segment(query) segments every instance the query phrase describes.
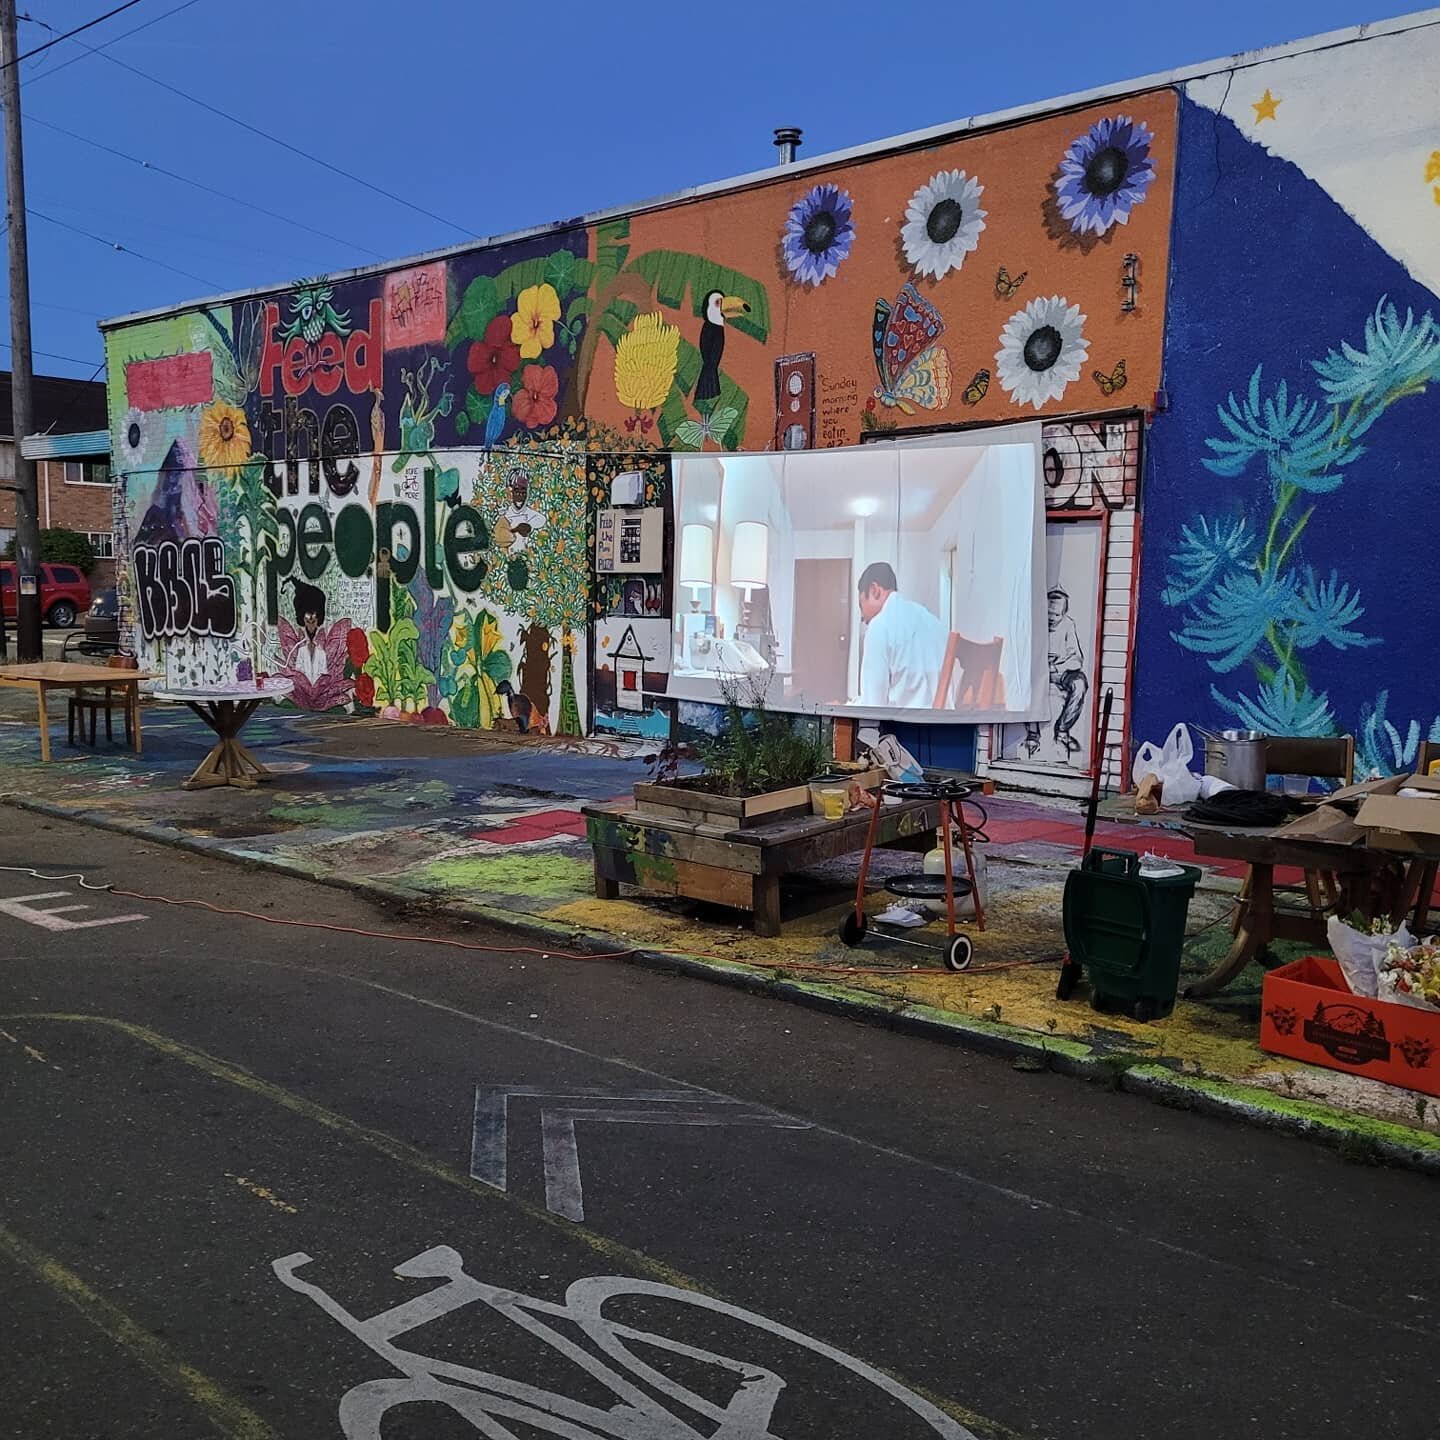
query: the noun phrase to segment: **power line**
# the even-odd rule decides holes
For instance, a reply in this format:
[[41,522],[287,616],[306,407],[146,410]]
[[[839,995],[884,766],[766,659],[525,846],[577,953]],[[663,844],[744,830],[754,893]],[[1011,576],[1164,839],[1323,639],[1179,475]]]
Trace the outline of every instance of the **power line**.
[[123,253],[196,282],[210,289],[222,288],[214,282],[139,252],[118,242],[109,240],[30,207],[26,207],[27,214],[87,238],[109,249]]
[[475,230],[459,224],[301,148],[161,79],[93,47],[85,47],[108,62],[196,106],[302,158],[402,206],[459,232],[469,238],[475,238]]
[[[125,0],[125,2],[83,24],[56,36],[50,40],[0,65],[1,70],[45,51],[82,32],[98,25],[110,18],[141,3],[141,0]],[[27,15],[25,19],[33,19]]]
[[145,159],[140,158],[36,116],[26,115],[27,122],[41,126],[115,157],[213,196],[244,207],[337,244],[350,247],[378,260],[385,260],[387,257],[353,241],[329,233],[274,211],[238,196],[232,195]]
[[[92,366],[92,361],[32,348],[32,354],[86,367]],[[93,366],[92,377],[105,365],[103,359],[100,365]],[[10,350],[13,348],[9,343],[0,342],[0,349]]]
[[[131,29],[103,42],[101,46],[91,47],[81,42],[82,52],[27,77],[25,84],[30,87],[40,79],[53,75],[92,54],[96,54],[195,5],[200,0],[183,0],[183,3]],[[53,30],[45,21],[33,20],[46,28]]]

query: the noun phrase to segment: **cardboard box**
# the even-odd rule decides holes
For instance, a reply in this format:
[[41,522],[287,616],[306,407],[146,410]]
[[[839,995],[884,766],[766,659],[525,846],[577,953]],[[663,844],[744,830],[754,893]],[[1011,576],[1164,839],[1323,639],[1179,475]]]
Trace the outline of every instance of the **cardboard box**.
[[1263,983],[1260,1046],[1264,1051],[1440,1097],[1440,1009],[1427,1010],[1352,994],[1336,961],[1312,955],[1266,973]]
[[[1412,775],[1405,777],[1391,777],[1384,792],[1368,794],[1362,801],[1356,815],[1356,823],[1366,834],[1366,842],[1369,847],[1407,853],[1440,857],[1440,777]],[[1412,789],[1425,792],[1424,796],[1407,796],[1396,793],[1403,789]]]

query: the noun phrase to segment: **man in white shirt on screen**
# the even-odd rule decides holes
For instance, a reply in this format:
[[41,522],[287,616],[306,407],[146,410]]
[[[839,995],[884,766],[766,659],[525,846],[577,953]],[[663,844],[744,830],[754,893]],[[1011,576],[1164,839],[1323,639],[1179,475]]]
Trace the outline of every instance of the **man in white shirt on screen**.
[[892,566],[879,561],[866,567],[858,582],[860,613],[866,627],[860,678],[860,704],[879,707],[934,709],[939,679],[949,638],[948,629],[927,608],[898,594],[898,583]]

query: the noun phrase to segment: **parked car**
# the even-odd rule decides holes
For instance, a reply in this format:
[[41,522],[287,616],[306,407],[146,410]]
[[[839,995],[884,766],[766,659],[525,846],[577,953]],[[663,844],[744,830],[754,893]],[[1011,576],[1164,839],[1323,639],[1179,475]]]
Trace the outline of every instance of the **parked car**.
[[[45,563],[41,565],[40,589],[41,613],[45,622],[58,628],[71,628],[78,617],[89,610],[92,598],[88,580],[76,566]],[[12,620],[17,616],[18,585],[16,561],[0,561],[0,604],[7,620]]]
[[119,616],[117,591],[113,588],[107,588],[96,592],[80,631],[73,632],[66,639],[62,652],[62,659],[69,659],[70,650],[74,649],[87,656],[113,655],[119,653]]

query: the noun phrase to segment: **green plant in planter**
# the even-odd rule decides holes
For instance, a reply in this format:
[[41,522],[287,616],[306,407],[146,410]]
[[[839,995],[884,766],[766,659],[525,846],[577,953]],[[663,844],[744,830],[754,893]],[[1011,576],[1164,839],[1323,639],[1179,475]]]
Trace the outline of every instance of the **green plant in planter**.
[[717,791],[733,794],[756,794],[803,785],[827,765],[826,749],[812,724],[799,718],[771,712],[767,707],[764,683],[752,677],[731,677],[722,680],[720,687],[726,703],[726,721],[719,737],[700,752],[706,775]]

